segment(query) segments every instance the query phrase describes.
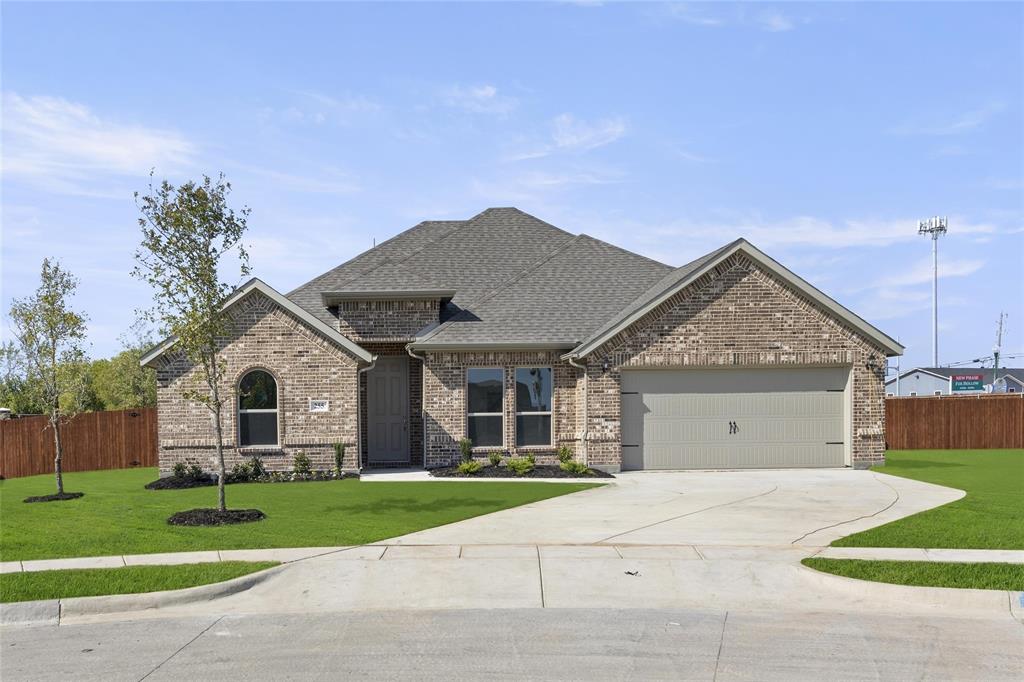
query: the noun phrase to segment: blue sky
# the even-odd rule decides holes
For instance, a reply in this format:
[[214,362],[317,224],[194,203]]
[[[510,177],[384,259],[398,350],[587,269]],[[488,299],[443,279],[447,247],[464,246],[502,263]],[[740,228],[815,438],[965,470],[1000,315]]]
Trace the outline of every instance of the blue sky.
[[76,303],[89,314],[93,356],[111,355],[150,291],[129,276],[138,236],[132,191],[145,189],[149,168],[174,181],[223,170],[235,186],[234,200],[252,207],[249,238],[255,274],[284,292],[423,219],[466,218],[489,206],[513,205],[571,231],[587,233],[677,266],[741,235],[908,346],[904,366],[930,363],[930,243],[915,234],[917,218],[948,214],[951,232],[940,241],[940,363],[990,354],[1000,309],[1010,314],[1003,352],[1024,352],[1024,27],[1021,4],[394,4],[5,4],[2,8],[2,309],[34,288],[43,256],[56,256],[83,280]]

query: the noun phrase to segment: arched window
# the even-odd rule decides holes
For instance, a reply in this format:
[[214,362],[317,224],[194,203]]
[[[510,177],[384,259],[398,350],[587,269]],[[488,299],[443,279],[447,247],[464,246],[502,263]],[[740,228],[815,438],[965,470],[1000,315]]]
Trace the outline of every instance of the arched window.
[[239,386],[238,420],[239,422],[238,437],[240,447],[257,446],[278,446],[278,420],[276,380],[268,371],[256,369],[248,372],[240,379]]

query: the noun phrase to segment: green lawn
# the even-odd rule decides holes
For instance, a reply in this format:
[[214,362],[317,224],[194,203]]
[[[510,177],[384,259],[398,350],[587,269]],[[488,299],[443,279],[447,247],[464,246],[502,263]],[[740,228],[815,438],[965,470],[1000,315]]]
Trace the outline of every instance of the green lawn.
[[1024,591],[1024,565],[992,563],[949,563],[906,561],[849,560],[844,559],[808,558],[801,563],[811,568],[833,574],[859,579],[904,585]]
[[221,549],[351,545],[368,543],[590,488],[596,485],[531,482],[426,482],[362,483],[357,480],[291,483],[238,484],[227,486],[227,501],[230,508],[260,508],[269,518],[256,523],[204,528],[169,526],[165,521],[173,512],[216,505],[216,488],[152,491],[142,487],[158,475],[155,469],[130,469],[65,474],[65,489],[84,492],[84,498],[70,501],[27,504],[21,501],[27,496],[53,492],[53,477],[46,475],[0,481],[0,560],[17,560]]
[[0,602],[12,602],[103,595],[128,594],[179,589],[224,581],[275,566],[278,562],[252,562],[230,561],[226,562],[180,565],[176,566],[135,566],[106,569],[76,569],[4,574],[0,575]]
[[967,495],[961,500],[837,540],[832,546],[855,547],[970,548],[989,549],[1024,549],[1024,449],[1008,450],[935,450],[889,451],[886,456],[887,464],[876,471],[965,490]]

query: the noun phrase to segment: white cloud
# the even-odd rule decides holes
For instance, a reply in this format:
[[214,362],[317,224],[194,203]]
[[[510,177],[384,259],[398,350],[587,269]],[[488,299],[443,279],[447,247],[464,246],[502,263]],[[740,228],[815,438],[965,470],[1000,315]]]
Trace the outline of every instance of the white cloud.
[[755,22],[763,29],[770,32],[783,32],[792,30],[795,26],[794,22],[784,15],[778,12],[761,14]]
[[[931,258],[921,260],[912,267],[895,274],[880,278],[876,284],[880,287],[893,287],[910,286],[928,283],[933,280],[933,266]],[[945,260],[940,256],[938,268],[938,275],[939,279],[954,277],[961,277],[971,275],[986,265],[984,261],[975,259],[969,260]]]
[[621,118],[616,117],[589,122],[577,119],[570,114],[564,113],[555,118],[552,123],[553,127],[552,139],[557,147],[563,149],[584,151],[610,144],[624,135],[626,131],[626,122]]
[[983,127],[991,118],[1005,110],[1005,105],[1000,102],[993,102],[985,106],[952,116],[944,121],[928,120],[919,120],[902,124],[891,129],[889,133],[900,135],[944,136],[949,136],[969,133]]
[[441,99],[444,104],[451,107],[460,108],[475,113],[507,114],[517,106],[518,102],[516,98],[500,94],[497,87],[489,84],[465,87],[457,85],[446,88],[441,93]]
[[196,145],[178,132],[104,119],[94,113],[85,105],[57,97],[39,96],[22,96],[13,92],[4,92],[2,129],[4,144],[2,172],[5,178],[23,178],[57,192],[104,196],[110,194],[109,176],[141,177],[155,166],[163,173],[172,173],[191,165],[197,152]]

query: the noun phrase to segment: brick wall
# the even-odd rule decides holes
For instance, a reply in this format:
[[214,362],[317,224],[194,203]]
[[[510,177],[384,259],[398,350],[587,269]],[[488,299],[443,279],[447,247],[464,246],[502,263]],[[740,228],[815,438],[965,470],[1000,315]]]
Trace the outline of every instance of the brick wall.
[[339,332],[358,343],[363,340],[386,341],[411,341],[422,328],[439,320],[440,300],[373,300],[371,301],[343,301],[336,306]]
[[[357,363],[355,359],[293,317],[260,293],[252,292],[229,310],[233,333],[222,340],[220,356],[226,364],[225,378],[221,388],[226,401],[222,419],[228,467],[251,456],[249,451],[236,449],[237,417],[237,383],[243,374],[253,368],[267,369],[276,377],[278,385],[279,448],[259,453],[268,469],[291,470],[293,454],[303,450],[311,458],[314,468],[327,469],[334,466],[333,442],[355,443],[357,430]],[[161,473],[168,473],[175,462],[195,463],[207,470],[214,469],[215,445],[212,416],[206,408],[183,397],[183,391],[193,387],[199,388],[198,373],[179,353],[166,355],[157,372],[159,458]],[[329,400],[329,412],[310,414],[308,402],[311,398]],[[358,448],[350,447],[346,454],[345,468],[354,469],[358,467]]]
[[[832,318],[803,296],[738,253],[610,340],[587,358],[590,391],[587,449],[591,466],[617,467],[621,460],[620,433],[620,369],[629,367],[680,366],[706,367],[852,365],[852,458],[856,467],[865,467],[884,460],[884,352],[853,329]],[[600,367],[606,358],[612,366],[606,374]],[[872,357],[878,370],[865,368]]]
[[[501,367],[504,371],[505,387],[502,449],[512,454],[533,453],[539,463],[555,462],[555,452],[560,445],[576,446],[577,430],[576,398],[577,370],[559,359],[559,354],[551,352],[442,352],[425,354],[426,359],[423,369],[424,393],[423,407],[426,424],[427,454],[426,468],[448,465],[459,459],[458,440],[466,436],[466,412],[465,393],[466,369],[474,367]],[[548,447],[517,448],[515,432],[515,371],[516,367],[553,367],[552,423],[554,443]],[[487,450],[481,450],[478,455],[485,456]]]

